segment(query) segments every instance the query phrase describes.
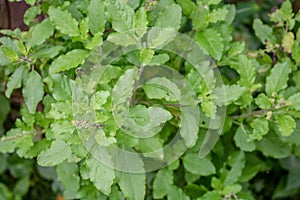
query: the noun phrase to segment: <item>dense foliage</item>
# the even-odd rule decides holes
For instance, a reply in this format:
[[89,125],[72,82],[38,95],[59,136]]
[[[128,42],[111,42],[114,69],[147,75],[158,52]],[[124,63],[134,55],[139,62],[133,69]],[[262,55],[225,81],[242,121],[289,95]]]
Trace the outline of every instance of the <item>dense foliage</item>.
[[[1,30],[0,46],[0,132],[0,199],[126,199],[130,200],[149,199],[190,199],[205,200],[228,199],[297,199],[300,195],[300,27],[300,13],[293,12],[291,1],[287,0],[267,14],[266,8],[260,10],[255,3],[232,5],[219,0],[108,0],[72,0],[68,1],[52,0],[25,0],[30,6],[24,16],[24,21],[29,27],[29,31],[11,30]],[[194,47],[179,40],[184,36],[173,34],[177,31],[185,34],[188,42],[196,42],[200,51],[193,51]],[[112,148],[116,147],[135,153],[130,158]],[[180,138],[168,149],[157,151],[170,143],[174,137]],[[172,157],[172,152],[177,159],[163,163],[164,158]],[[168,51],[173,41],[176,51]],[[161,167],[147,169],[150,164]],[[104,59],[112,55],[113,59],[108,61]],[[147,30],[147,26],[160,28]],[[161,65],[167,66],[163,74]],[[117,51],[121,45],[124,52]],[[89,67],[98,65],[98,69]]]

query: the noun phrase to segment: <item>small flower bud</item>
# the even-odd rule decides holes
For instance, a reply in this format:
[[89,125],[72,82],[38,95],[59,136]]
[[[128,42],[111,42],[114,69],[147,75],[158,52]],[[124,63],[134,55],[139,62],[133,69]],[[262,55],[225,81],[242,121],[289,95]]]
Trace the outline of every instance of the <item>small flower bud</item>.
[[284,49],[282,45],[280,43],[279,50],[281,51],[285,50]]
[[284,104],[285,102],[285,100],[283,98],[279,100],[280,105],[281,104]]
[[273,6],[270,12],[270,14],[274,13],[277,9],[276,5],[274,8]]
[[272,115],[272,111],[268,111],[267,114],[266,118],[267,120],[271,119]]
[[273,98],[271,98],[269,99],[271,103],[274,103],[275,101],[275,99]]

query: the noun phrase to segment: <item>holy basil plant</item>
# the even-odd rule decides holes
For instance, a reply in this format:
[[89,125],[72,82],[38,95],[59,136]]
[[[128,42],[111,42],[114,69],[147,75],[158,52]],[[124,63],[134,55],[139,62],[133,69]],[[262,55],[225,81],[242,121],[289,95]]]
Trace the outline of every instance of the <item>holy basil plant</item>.
[[[1,80],[0,91],[0,127],[1,133],[0,154],[0,199],[47,198],[52,195],[62,199],[126,199],[130,200],[153,199],[194,199],[198,200],[237,199],[245,200],[264,199],[297,199],[300,194],[300,41],[300,13],[293,12],[292,3],[288,0],[268,14],[268,19],[254,18],[252,29],[261,48],[249,51],[243,40],[233,40],[236,7],[219,0],[106,0],[74,0],[66,1],[44,0],[25,0],[29,6],[24,15],[24,23],[29,26],[29,31],[13,30],[1,30],[0,47]],[[51,189],[43,194],[34,194],[34,188],[38,187],[37,176],[42,177]]]

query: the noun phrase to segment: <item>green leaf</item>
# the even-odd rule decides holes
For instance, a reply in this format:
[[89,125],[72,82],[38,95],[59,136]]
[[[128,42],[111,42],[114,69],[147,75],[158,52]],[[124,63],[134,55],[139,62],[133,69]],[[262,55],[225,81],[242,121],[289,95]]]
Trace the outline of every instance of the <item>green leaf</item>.
[[280,140],[285,143],[287,144],[299,146],[300,144],[300,134],[298,134],[300,130],[300,120],[298,120],[300,119],[296,120],[296,127],[294,131],[290,136],[286,137],[282,136],[281,132],[278,130],[278,126],[273,127],[275,128],[276,135],[279,136]]
[[4,35],[10,36],[18,38],[22,37],[21,36],[21,30],[18,28],[14,29],[16,30],[4,29],[0,30],[0,34],[1,33]]
[[287,99],[288,100],[286,101],[291,103],[290,107],[293,109],[298,110],[296,111],[300,111],[300,92],[299,92],[295,94],[294,94]]
[[172,116],[168,111],[163,109],[159,107],[152,107],[146,108],[146,107],[142,105],[138,105],[133,107],[129,110],[128,116],[124,116],[125,120],[124,121],[124,125],[130,132],[129,134],[133,136],[138,137],[147,138],[152,136],[159,132],[162,128],[161,124],[162,124],[171,119],[173,117]]
[[34,58],[52,58],[56,56],[63,48],[62,46],[56,46],[44,45],[37,49],[37,51],[31,56]]
[[181,8],[180,6],[176,4],[173,4],[169,6],[165,8],[166,9],[162,11],[158,17],[156,23],[155,22],[155,27],[166,28],[172,28],[176,30],[178,30],[180,26],[181,20]]
[[28,134],[28,132],[24,131],[19,128],[11,128],[8,132],[7,130],[6,136],[2,136],[2,137],[0,141],[0,152],[5,153],[11,153],[16,149],[14,148],[21,147],[25,142],[25,147],[30,147],[30,143],[29,146],[27,142],[28,140],[32,145],[32,135]]
[[183,14],[189,16],[197,9],[196,5],[193,1],[189,0],[177,0],[176,2],[181,6]]
[[113,169],[104,165],[98,160],[97,160],[92,156],[90,156],[86,161],[87,166],[89,170],[88,175],[89,173],[89,177],[94,184],[96,188],[102,192],[107,195],[109,195],[111,191],[111,187],[115,178],[115,174]]
[[116,200],[120,200],[124,199],[123,195],[119,189],[117,185],[113,185],[111,193],[109,197],[109,199]]
[[256,71],[254,65],[254,63],[245,55],[240,55],[238,58],[238,62],[232,66],[237,70],[237,71],[240,75],[240,80],[239,82],[241,86],[246,86],[244,87],[250,88],[252,87],[256,77]]
[[18,48],[22,54],[27,55],[28,51],[27,53],[27,50],[22,41],[18,41]]
[[67,143],[78,143],[80,139],[79,139],[77,135],[72,135],[73,133],[75,128],[71,121],[61,121],[63,122],[59,122],[51,124],[51,129],[53,133],[53,138],[57,138],[64,140],[69,142]]
[[99,32],[95,34],[90,41],[86,44],[86,48],[90,50],[94,49],[96,47],[101,44],[102,44],[103,40],[102,35],[104,34],[101,32]]
[[24,157],[25,158],[27,157],[27,153],[29,149],[33,146],[33,140],[32,135],[24,135],[20,137],[19,136],[17,147],[17,155],[22,158]]
[[223,183],[224,187],[227,186],[231,185],[236,182],[237,182],[238,178],[241,176],[243,168],[244,168],[245,164],[245,155],[243,151],[239,151],[241,152],[236,152],[235,154],[231,154],[228,159],[228,163],[231,167],[231,169],[228,174],[227,174],[225,179]]
[[264,45],[267,41],[272,43],[273,44],[277,43],[276,42],[276,38],[273,32],[272,28],[267,25],[264,25],[260,19],[255,19],[253,24],[253,28],[255,32],[255,34],[260,40]]
[[183,200],[190,200],[190,198],[183,192],[181,188],[179,188],[176,186],[172,185],[172,186],[168,188],[168,200],[178,199]]
[[243,151],[250,151],[250,152],[255,150],[256,146],[254,142],[252,141],[248,141],[250,133],[249,131],[244,128],[243,124],[241,124],[239,128],[237,130],[235,134],[234,139],[236,146],[240,148]]
[[2,46],[0,47],[3,54],[12,62],[17,61],[19,59],[17,53],[13,50],[10,48],[6,46]]
[[36,3],[36,0],[25,0],[26,3],[32,6]]
[[214,5],[221,4],[219,3],[223,0],[205,0],[204,2],[208,5]]
[[13,153],[17,145],[16,141],[14,140],[5,140],[5,137],[2,137],[0,141],[0,152],[3,153]]
[[31,6],[33,7],[29,7],[26,11],[23,18],[24,19],[24,23],[27,25],[29,25],[35,17],[41,13],[41,9],[37,6]]
[[292,5],[290,1],[290,0],[286,1],[284,1],[281,6],[280,11],[281,11],[284,18],[285,19],[286,19],[290,18],[294,16],[293,11]]
[[272,102],[270,101],[269,97],[268,97],[263,93],[259,94],[255,99],[255,102],[257,106],[258,104],[259,108],[264,109],[268,109],[272,106]]
[[158,28],[153,28],[152,30],[151,28],[147,35],[147,46],[150,48],[158,48],[156,49],[162,48],[174,39],[176,35],[176,31],[175,33],[172,29]]
[[52,166],[57,165],[61,163],[69,157],[70,157],[72,153],[71,150],[70,146],[63,141],[61,140],[54,140],[51,145],[50,148],[43,151],[38,155],[37,160],[38,164],[42,166]]
[[9,200],[13,198],[13,193],[9,190],[5,184],[1,183],[0,184],[0,199],[3,200]]
[[297,71],[293,73],[293,82],[295,83],[295,87],[300,91],[300,82],[297,80],[300,80],[300,71]]
[[292,150],[292,146],[286,143],[283,143],[278,137],[278,135],[277,135],[271,131],[268,135],[267,135],[261,140],[256,143],[257,149],[258,150],[262,152],[264,156],[270,156],[275,158],[278,159],[284,158],[290,155]]
[[249,136],[251,140],[261,140],[265,134],[266,135],[269,131],[269,124],[267,119],[260,117],[262,118],[257,118],[250,124],[253,129],[253,133]]
[[1,104],[0,111],[0,127],[1,127],[3,123],[4,123],[6,119],[8,114],[9,114],[11,110],[10,106],[10,102],[9,99],[7,99],[4,95],[0,94],[0,106]]
[[240,192],[241,192],[242,188],[243,187],[239,184],[233,184],[228,186],[227,186],[223,188],[222,193],[225,195],[236,194]]
[[278,185],[273,195],[272,195],[274,199],[285,199],[289,198],[292,194],[296,194],[300,186],[300,182],[298,178],[300,175],[300,174],[299,170],[292,170],[291,172],[290,170],[286,177],[286,182],[285,180],[284,185],[281,181],[280,185]]
[[49,67],[49,73],[51,73],[51,74],[67,70],[77,67],[78,65],[83,63],[85,58],[88,56],[88,52],[84,50],[80,49],[74,49],[65,54],[60,56],[55,60],[53,61]]
[[180,134],[183,139],[186,146],[186,147],[190,147],[192,146],[196,143],[198,135],[197,136],[198,131],[199,117],[200,116],[199,109],[198,107],[191,106],[189,107],[185,107],[183,111],[182,112],[181,122],[180,126],[181,130],[180,129]]
[[1,161],[2,165],[0,165],[0,172],[1,174],[6,171],[8,167],[7,156],[4,154],[0,154],[0,163]]
[[7,65],[11,62],[10,61],[5,55],[2,50],[2,48],[0,48],[0,65]]
[[211,101],[205,101],[201,103],[201,108],[205,114],[209,117],[215,117],[215,116],[217,109],[215,104]]
[[216,178],[217,177],[212,177],[211,181],[211,185],[213,189],[217,190],[221,190],[223,186],[223,184],[220,179]]
[[210,191],[206,193],[206,194],[196,200],[215,200],[220,199],[222,198],[218,191]]
[[99,91],[97,92],[92,96],[91,103],[95,104],[94,105],[94,109],[99,109],[99,110],[103,108],[102,106],[106,103],[108,98],[110,95],[111,94],[107,91]]
[[[18,44],[18,40],[10,37],[0,37],[0,43],[4,44],[2,46],[2,47],[6,47],[10,49],[11,50],[12,50],[17,54],[22,53],[19,51]],[[16,37],[15,35],[14,37]]]
[[42,99],[44,95],[43,84],[41,76],[34,70],[30,72],[28,76],[25,80],[24,86],[22,92],[24,96],[25,102],[26,105],[30,113],[33,114],[36,112],[37,105]]
[[135,15],[135,19],[134,26],[136,32],[139,37],[143,36],[146,31],[148,23],[146,9],[145,11],[144,7],[142,7],[138,9]]
[[290,53],[292,53],[293,43],[294,45],[294,40],[295,36],[294,36],[293,32],[289,32],[285,33],[283,37],[282,44],[283,47],[285,52]]
[[216,31],[212,29],[206,29],[203,31],[201,31],[196,34],[195,39],[198,43],[206,52],[208,54],[214,58],[214,59],[219,60],[221,59],[223,52],[224,49],[223,40],[220,34]]
[[208,16],[209,12],[209,9],[207,9],[203,6],[198,6],[196,10],[193,12],[192,13],[191,17],[193,25],[193,28],[198,31],[201,31],[205,29],[209,24]]
[[22,81],[25,74],[26,72],[27,74],[27,67],[23,65],[20,66],[20,67],[15,70],[13,74],[9,77],[7,84],[7,88],[5,92],[5,95],[9,98],[14,89],[20,88],[21,86]]
[[139,58],[142,64],[145,65],[149,64],[152,59],[155,52],[153,50],[149,49],[145,49],[147,48],[143,49],[140,51]]
[[76,194],[80,187],[80,178],[78,172],[78,167],[76,163],[71,163],[63,162],[57,166],[56,171],[58,177],[56,178],[63,184],[64,188],[64,197],[67,199],[74,199],[76,198]]
[[113,90],[112,99],[113,105],[116,106],[115,108],[117,111],[117,107],[126,104],[124,105],[128,104],[128,101],[131,96],[135,80],[137,80],[138,76],[138,70],[135,68],[131,69],[128,69],[123,76],[120,77],[118,81]]
[[[143,172],[145,171],[144,166],[142,159],[138,156],[139,155],[134,153],[129,155],[128,151],[119,151],[114,153],[113,157],[112,155],[113,162],[115,165],[116,169],[118,169],[116,177],[118,177],[118,184],[125,197],[129,200],[137,200],[144,199],[145,193],[146,176]],[[129,172],[133,172],[134,173],[129,173]]]
[[148,138],[140,138],[138,142],[139,142],[136,148],[142,152],[145,157],[149,157],[158,159],[162,160],[164,157],[164,153],[162,149],[163,149],[163,141],[158,137],[152,137]]
[[112,28],[118,32],[122,32],[132,30],[130,29],[134,28],[134,24],[135,14],[133,8],[126,3],[125,1],[121,0],[112,0],[114,1],[107,2],[106,6],[107,10],[107,14],[108,16],[111,20],[112,24]]
[[137,9],[140,5],[142,3],[138,0],[128,0],[127,2],[133,9]]
[[[296,62],[299,66],[300,64],[300,57],[297,55],[300,55],[300,47],[299,42],[297,43],[295,42],[292,49],[292,57]],[[300,34],[300,31],[299,32]]]
[[196,199],[197,197],[202,196],[207,192],[207,188],[206,190],[205,186],[201,185],[200,186],[197,184],[192,184],[194,183],[186,185],[183,189],[185,193],[186,194],[192,198],[192,199]]
[[122,172],[121,171],[119,181],[118,183],[125,197],[129,200],[139,200],[144,199],[146,187],[145,188],[146,181],[145,174],[139,174]]
[[238,85],[225,85],[226,98],[226,102],[225,105],[229,105],[229,104],[234,102],[238,100],[243,94],[246,90],[246,88],[244,87],[242,87]]
[[168,190],[173,184],[173,175],[172,171],[165,169],[160,169],[155,176],[153,183],[153,197],[156,199],[161,199],[168,194]]
[[[242,53],[245,49],[245,42],[236,41],[238,42],[234,42],[228,52],[228,57],[233,57]],[[239,56],[239,57],[243,57],[241,59],[241,62],[245,62],[243,56]],[[239,67],[240,66],[236,67],[234,67],[238,69]],[[242,68],[243,70],[243,65]],[[247,58],[246,60],[248,60]],[[242,71],[241,73],[243,73]]]
[[148,64],[151,65],[160,65],[166,63],[170,58],[171,57],[167,54],[157,54],[159,55],[154,55],[150,63]]
[[281,63],[277,63],[272,69],[269,76],[266,79],[266,92],[268,95],[272,95],[272,93],[276,92],[276,93],[287,87],[287,82],[289,78],[288,76],[291,71],[291,68],[292,64],[290,60],[285,60],[285,61]]
[[89,18],[85,17],[87,18],[82,19],[79,25],[80,35],[81,40],[85,41],[88,37],[89,27]]
[[105,28],[105,25],[106,21],[104,13],[104,5],[103,1],[96,0],[92,0],[90,1],[88,8],[89,27],[89,28],[92,34],[94,35],[99,32],[103,32]]
[[48,12],[50,20],[52,21],[56,28],[57,29],[62,33],[67,35],[71,37],[75,37],[80,35],[80,32],[78,27],[78,23],[75,18],[73,18],[71,14],[67,11],[62,10],[59,8],[55,8],[51,6],[50,7],[48,11]]
[[246,90],[246,88],[238,85],[225,85],[224,89],[225,89],[226,98],[224,100],[222,88],[223,87],[219,87],[215,88],[214,95],[214,102],[218,105],[228,105],[235,102],[243,95]]
[[116,45],[120,45],[125,47],[129,45],[137,45],[137,41],[135,35],[132,34],[132,32],[123,32],[119,33],[113,33],[108,36],[107,40],[116,44]]
[[289,26],[287,27],[289,30],[293,29],[293,28],[295,24],[295,19],[293,19],[294,14],[292,9],[292,5],[290,1],[288,0],[283,2],[280,9],[276,9],[276,11],[271,14],[270,13],[270,18],[273,22],[277,23],[277,26],[282,27],[286,26],[286,24]]
[[32,33],[31,38],[28,39],[26,45],[27,43],[28,47],[32,47],[40,45],[44,43],[46,39],[53,35],[54,31],[54,29],[49,19],[45,19],[44,21],[36,25],[33,29]]
[[65,102],[61,102],[51,103],[51,108],[48,114],[49,114],[49,117],[51,117],[55,119],[69,119],[72,115],[73,114],[72,109],[72,102],[70,101],[63,101]]
[[224,21],[226,18],[229,11],[225,8],[217,8],[219,9],[215,9],[208,13],[207,19],[209,23],[217,23],[219,21]]
[[[298,12],[295,17],[296,22],[297,21],[300,21],[300,12]],[[299,30],[299,29],[298,28],[298,30]]]
[[145,126],[151,122],[150,116],[150,112],[149,111],[146,107],[147,106],[138,105],[131,108],[130,107],[129,113],[129,117],[138,125]]
[[208,176],[213,174],[217,172],[216,171],[215,167],[211,161],[206,158],[199,158],[199,157],[197,153],[188,153],[190,154],[186,154],[183,158],[183,164],[186,170],[187,170],[192,173],[197,175]]
[[248,182],[256,176],[260,171],[264,171],[267,168],[266,163],[259,158],[258,155],[254,154],[246,154],[246,164],[243,170],[242,174],[239,178],[239,182],[243,183],[247,183]]
[[72,101],[72,94],[75,84],[75,82],[71,79],[64,75],[60,74],[54,74],[53,76],[52,74],[53,85],[53,89],[52,94],[55,100],[60,101]]
[[14,187],[13,190],[14,195],[16,195],[23,196],[27,194],[30,186],[30,181],[29,176],[25,176],[23,177],[16,182]]
[[91,182],[83,182],[84,185],[80,187],[80,188],[76,196],[76,199],[86,200],[95,199],[103,199],[107,198],[103,195],[100,195],[100,193],[94,186]]
[[27,150],[29,151],[26,151],[26,155],[24,155],[25,158],[29,158],[31,159],[38,156],[41,152],[43,149],[44,151],[44,149],[49,147],[51,143],[49,141],[45,140],[40,140],[36,142],[34,142],[33,146],[29,147],[31,148]]
[[185,171],[184,178],[188,184],[194,183],[195,182],[199,179],[200,179],[201,176],[200,175],[196,175],[186,170]]
[[280,115],[276,116],[276,121],[278,128],[282,135],[283,136],[290,136],[294,131],[296,127],[296,123],[294,119],[289,115]]
[[162,78],[156,77],[158,78],[154,78],[146,82],[146,83],[143,87],[144,90],[146,94],[149,99],[165,99],[168,101],[177,101],[181,93],[179,89],[176,84],[173,83],[173,82],[166,78]]

